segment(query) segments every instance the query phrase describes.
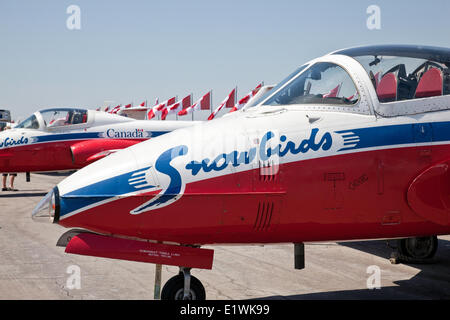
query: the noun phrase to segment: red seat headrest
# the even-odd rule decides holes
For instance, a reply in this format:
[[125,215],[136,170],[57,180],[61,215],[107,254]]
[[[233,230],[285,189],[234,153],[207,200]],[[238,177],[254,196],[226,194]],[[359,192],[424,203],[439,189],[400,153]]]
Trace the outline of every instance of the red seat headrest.
[[397,97],[397,79],[394,73],[387,73],[389,74],[384,75],[380,82],[379,83],[376,91],[380,102],[388,102],[395,101]]
[[430,97],[434,96],[438,96],[442,95],[443,89],[443,80],[442,73],[439,69],[435,68],[431,68],[423,74],[420,80],[416,89],[415,97],[418,98]]
[[378,72],[374,75],[375,83],[375,87],[377,88],[379,84],[380,72]]

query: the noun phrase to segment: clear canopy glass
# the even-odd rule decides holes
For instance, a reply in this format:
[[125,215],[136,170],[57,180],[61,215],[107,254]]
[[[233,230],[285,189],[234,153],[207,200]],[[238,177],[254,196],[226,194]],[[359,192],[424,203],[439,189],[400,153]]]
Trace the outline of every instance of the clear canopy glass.
[[71,109],[67,108],[67,109],[62,108],[60,109],[48,109],[40,111],[41,114],[44,121],[45,126],[48,128],[64,126],[79,124],[86,123],[87,121],[87,109]]
[[[282,105],[305,104],[324,104],[352,106],[358,101],[359,95],[355,85],[347,72],[341,67],[333,63],[323,62],[314,64],[304,71],[297,72],[297,75],[291,75],[289,80],[283,83],[289,83],[275,94],[262,104],[264,105]],[[270,92],[274,92],[274,89]]]
[[39,129],[39,123],[35,115],[34,114],[29,117],[16,126],[15,127],[15,128],[34,129]]
[[450,73],[446,63],[435,61],[421,57],[396,56],[384,55],[363,55],[354,57],[364,68],[368,74],[371,80],[380,102],[392,102],[404,100],[437,96],[450,94]]

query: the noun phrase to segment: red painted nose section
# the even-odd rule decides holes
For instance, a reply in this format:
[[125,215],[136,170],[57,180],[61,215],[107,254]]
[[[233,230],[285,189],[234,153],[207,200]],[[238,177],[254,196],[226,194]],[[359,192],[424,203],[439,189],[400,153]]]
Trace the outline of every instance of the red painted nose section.
[[118,238],[88,233],[81,233],[70,240],[66,247],[65,253],[76,254],[99,257],[125,260],[177,266],[205,269],[211,269],[213,261],[213,250],[173,245],[167,245],[127,239]]

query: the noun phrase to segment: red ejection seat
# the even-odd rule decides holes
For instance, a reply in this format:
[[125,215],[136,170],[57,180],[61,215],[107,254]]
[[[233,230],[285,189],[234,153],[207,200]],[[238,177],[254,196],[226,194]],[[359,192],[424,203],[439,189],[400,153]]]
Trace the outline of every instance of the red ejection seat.
[[431,68],[423,74],[417,86],[415,94],[415,98],[422,98],[435,96],[439,96],[443,94],[443,78],[442,73],[439,69],[435,68]]
[[380,82],[379,83],[376,90],[378,98],[380,102],[387,102],[396,101],[397,97],[397,79],[394,73],[389,73],[385,75],[384,75]]

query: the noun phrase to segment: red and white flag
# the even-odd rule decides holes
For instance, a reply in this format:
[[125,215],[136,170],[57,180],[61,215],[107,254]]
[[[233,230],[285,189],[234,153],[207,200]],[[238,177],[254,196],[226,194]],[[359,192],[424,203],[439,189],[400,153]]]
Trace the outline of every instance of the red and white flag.
[[346,98],[349,100],[353,100],[358,98],[359,96],[358,92],[357,91],[351,96]]
[[123,108],[128,109],[126,108],[131,108],[132,106],[132,104],[128,104],[123,107]]
[[236,103],[236,88],[234,88],[222,102],[211,114],[208,118],[208,120],[212,120],[221,109],[225,107],[228,108],[233,108]]
[[143,107],[146,108],[147,106],[147,101],[142,102],[139,106],[139,107]]
[[153,118],[159,114],[162,114],[163,110],[169,106],[173,105],[176,101],[176,97],[173,97],[159,104],[158,104],[151,108],[149,110],[146,114],[147,120],[149,120]]
[[192,94],[190,94],[182,99],[182,100],[174,104],[167,107],[162,111],[161,120],[165,120],[167,116],[168,115],[172,114],[176,114],[180,111],[185,109],[191,106],[192,104]]
[[264,83],[260,83],[259,85],[245,96],[239,100],[237,104],[236,103],[230,111],[231,112],[233,112],[239,110],[246,104],[247,104],[250,99],[255,96],[262,87]]
[[211,108],[211,91],[207,93],[190,106],[178,112],[178,116],[183,116],[191,113],[197,110],[210,110]]
[[[109,106],[107,106],[104,110],[104,112],[108,112],[109,108]],[[100,111],[100,110],[99,109],[99,111]]]
[[118,112],[120,110],[121,106],[120,104],[115,107],[110,111],[108,112],[110,113],[114,113],[114,114]]
[[336,88],[331,89],[328,93],[323,95],[323,98],[334,98],[338,96],[340,90],[341,84],[340,84],[335,87]]

